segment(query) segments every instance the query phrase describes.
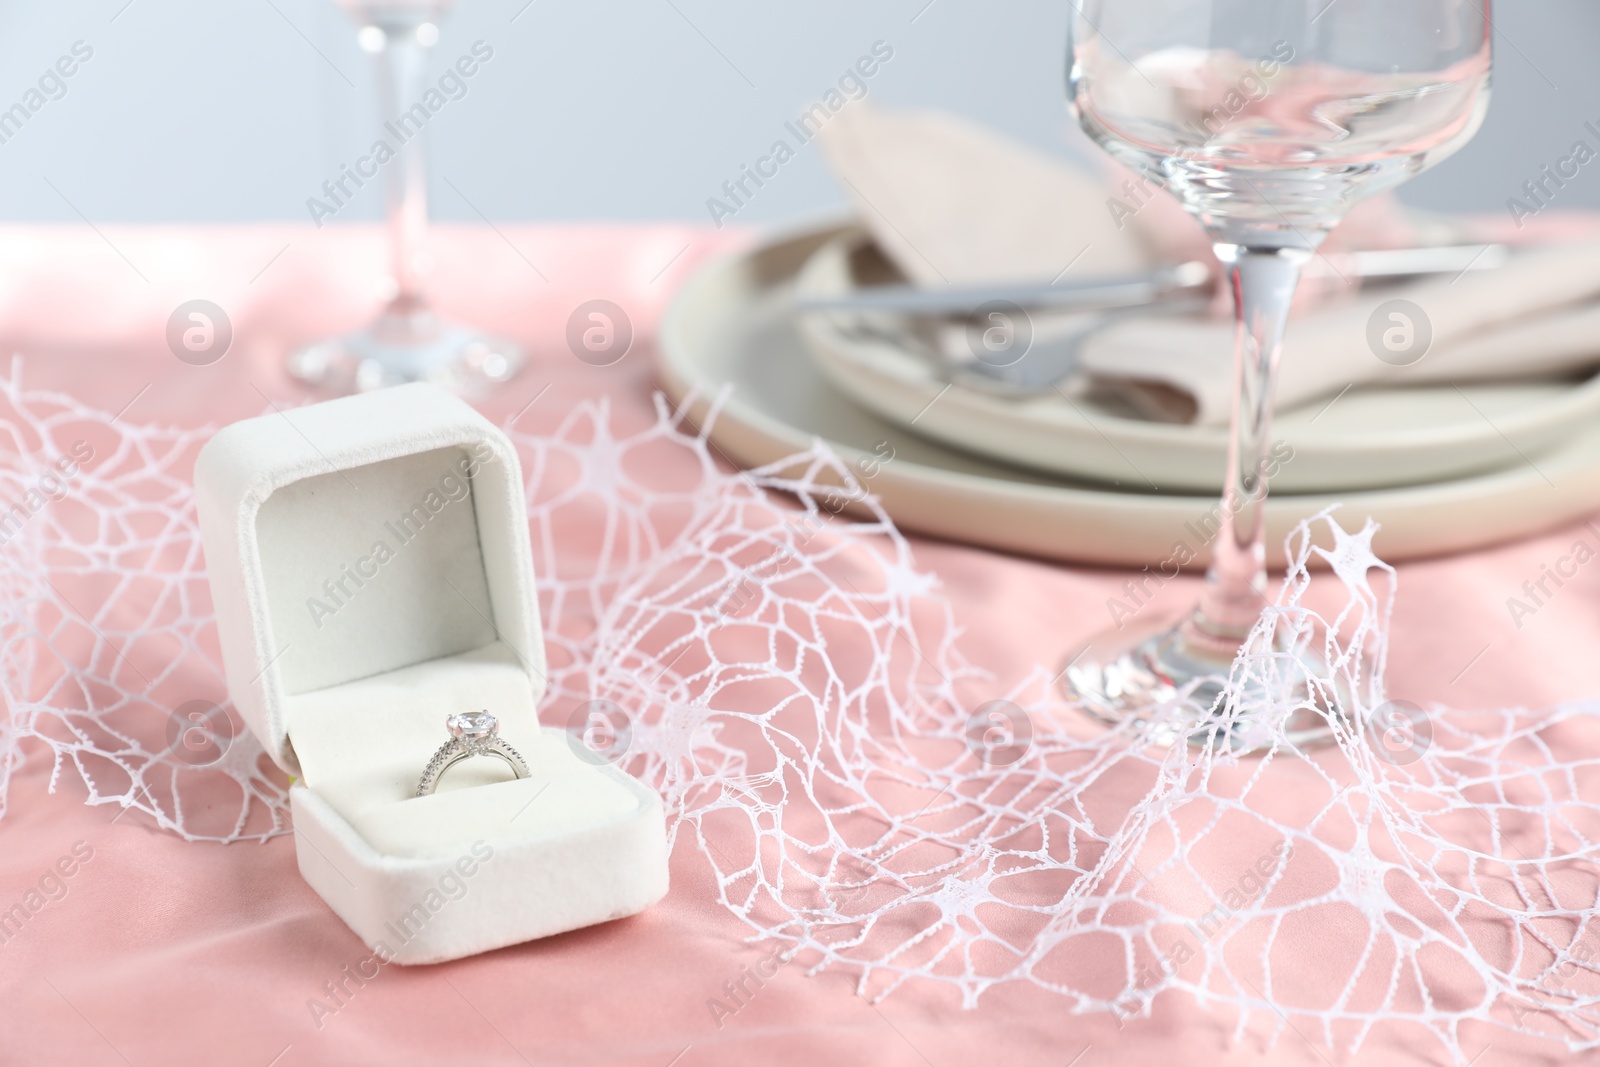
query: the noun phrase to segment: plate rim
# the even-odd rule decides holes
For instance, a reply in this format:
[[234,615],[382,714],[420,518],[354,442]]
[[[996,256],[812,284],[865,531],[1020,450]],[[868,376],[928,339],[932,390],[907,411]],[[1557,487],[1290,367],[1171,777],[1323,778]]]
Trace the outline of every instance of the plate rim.
[[[718,398],[724,383],[708,379],[692,359],[687,319],[702,292],[724,274],[789,245],[822,240],[841,224],[831,216],[827,221],[815,219],[761,234],[747,245],[715,255],[699,266],[673,297],[659,321],[655,360],[662,387],[685,415],[691,410],[685,399],[693,392],[702,411],[717,405],[717,421],[729,420],[787,453],[798,454],[820,441],[849,463],[869,457],[868,451],[792,425],[744,401],[736,389]],[[1097,515],[1170,522],[1193,518],[1218,499],[1213,492],[1153,494],[1074,484],[1053,485],[993,478],[905,459],[882,468],[888,483],[1003,502],[1071,508],[1091,522]],[[1435,483],[1377,488],[1347,493],[1278,494],[1267,501],[1268,518],[1277,524],[1336,505],[1345,513],[1370,513],[1390,504],[1419,511],[1539,490],[1548,480],[1544,470],[1529,463]],[[1390,550],[1384,558],[1390,562],[1445,556],[1535,536],[1600,510],[1600,495],[1585,506],[1536,525],[1521,525],[1471,539],[1471,543]],[[1586,473],[1600,481],[1600,428],[1600,424],[1544,457],[1549,470],[1564,475]],[[1000,537],[988,541],[954,540],[964,546],[999,550],[1082,565],[1136,568],[1151,561],[1111,552],[1069,556],[1014,547]],[[907,523],[905,530],[951,541],[953,535]],[[1269,539],[1269,564],[1282,564],[1282,545]],[[1206,552],[1185,570],[1204,567]],[[771,463],[740,454],[745,463]]]

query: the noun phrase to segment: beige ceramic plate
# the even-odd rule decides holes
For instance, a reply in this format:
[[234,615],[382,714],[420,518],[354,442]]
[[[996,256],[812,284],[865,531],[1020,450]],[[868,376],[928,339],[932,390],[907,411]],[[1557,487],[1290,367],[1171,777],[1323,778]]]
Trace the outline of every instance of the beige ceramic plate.
[[[711,435],[722,452],[743,465],[766,464],[807,448],[819,436],[860,469],[878,471],[865,483],[906,530],[1004,550],[1075,562],[1137,566],[1167,561],[1181,542],[1203,559],[1215,503],[1208,495],[1163,495],[1125,491],[1009,467],[931,442],[868,411],[843,394],[818,371],[797,331],[790,306],[796,277],[815,251],[841,231],[826,227],[779,239],[703,267],[678,294],[662,326],[659,356],[664,385],[677,402],[696,389],[700,396],[687,410],[698,423],[721,388],[731,386]],[[1371,515],[1383,524],[1378,551],[1391,561],[1470,549],[1546,530],[1600,508],[1600,419],[1595,425],[1535,460],[1499,472],[1420,487],[1331,495],[1276,495],[1269,504],[1270,546],[1280,560],[1282,539],[1294,523],[1339,500],[1347,527]],[[891,462],[872,462],[892,451]]]
[[[944,384],[926,359],[899,345],[860,334],[858,317],[811,314],[799,319],[800,333],[825,375],[844,393],[892,423],[914,426],[923,436],[1004,462],[1145,491],[1220,491],[1227,436],[1223,428],[1156,423],[1111,410],[1084,396],[1070,402],[1055,393],[1018,402]],[[1560,446],[1574,431],[1600,421],[1600,375],[1580,382],[1465,383],[1460,386],[1354,389],[1329,406],[1326,401],[1279,414],[1273,434],[1293,448],[1293,459],[1274,476],[1273,489],[1291,492],[1347,491],[1429,483],[1518,466]],[[807,295],[838,295],[863,284],[894,279],[864,233],[849,228],[818,248],[799,274],[798,289]]]

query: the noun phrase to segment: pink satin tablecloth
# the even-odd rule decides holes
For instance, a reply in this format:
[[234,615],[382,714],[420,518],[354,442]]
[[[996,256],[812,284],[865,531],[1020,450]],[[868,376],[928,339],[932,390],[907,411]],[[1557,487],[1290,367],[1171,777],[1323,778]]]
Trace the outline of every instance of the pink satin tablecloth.
[[[227,846],[184,842],[137,814],[84,806],[82,783],[68,774],[51,796],[47,752],[26,746],[0,827],[0,909],[20,899],[62,860],[68,889],[0,948],[0,1064],[28,1064],[622,1064],[646,1067],[787,1063],[902,1065],[1316,1064],[1339,1061],[1288,1030],[1270,1050],[1251,1037],[1240,1043],[1190,1003],[1164,996],[1151,1019],[1119,1026],[1112,1016],[1072,1017],[1061,999],[1026,985],[993,989],[969,1012],[949,990],[911,983],[876,1006],[855,995],[850,975],[782,966],[734,1017],[717,1020],[706,1003],[770,950],[746,944],[747,929],[717,905],[710,873],[687,839],[678,843],[667,900],[637,917],[441,966],[385,969],[334,1016],[317,1019],[307,1002],[368,952],[297,875],[291,838]],[[184,425],[234,420],[306,398],[280,370],[288,345],[362,324],[379,305],[384,249],[376,229],[267,227],[194,230],[65,227],[0,230],[0,346],[24,354],[27,385],[61,390],[134,422]],[[517,422],[522,431],[552,426],[577,401],[606,395],[625,426],[652,423],[650,331],[673,291],[700,261],[747,238],[666,226],[449,228],[436,233],[438,303],[450,315],[520,340],[532,354],[528,369],[483,410],[500,422],[549,389]],[[1391,663],[1392,694],[1423,705],[1539,707],[1600,693],[1600,568],[1584,568],[1519,628],[1506,603],[1574,544],[1576,529],[1457,558],[1403,565]],[[1003,680],[1020,676],[1105,625],[1105,604],[1126,578],[918,539],[919,564],[937,573],[964,629],[964,653]],[[597,369],[574,358],[563,337],[573,307],[602,297],[626,307],[642,340],[620,364]],[[212,367],[188,367],[168,352],[163,331],[172,308],[199,297],[227,308],[237,334],[231,353]],[[1554,1048],[1492,1033],[1478,1067],[1556,1059]],[[1376,1038],[1355,1058],[1366,1064],[1414,1062],[1415,1045],[1391,1035]],[[1158,594],[1173,609],[1195,594],[1191,578]]]

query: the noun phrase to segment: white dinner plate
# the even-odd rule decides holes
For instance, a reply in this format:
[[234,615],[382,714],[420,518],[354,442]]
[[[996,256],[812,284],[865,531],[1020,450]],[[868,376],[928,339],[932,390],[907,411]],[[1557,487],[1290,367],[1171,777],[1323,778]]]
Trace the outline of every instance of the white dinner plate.
[[[662,324],[658,357],[664,386],[677,403],[697,392],[685,412],[700,425],[718,394],[729,386],[710,436],[722,453],[742,465],[763,465],[800,452],[822,437],[862,473],[864,483],[903,529],[967,543],[1059,560],[1135,567],[1167,561],[1182,542],[1204,563],[1216,501],[1208,494],[1176,495],[1122,490],[1008,466],[930,441],[856,404],[819,372],[798,332],[791,308],[796,278],[812,255],[842,230],[831,226],[782,237],[703,266],[677,295]],[[1295,523],[1336,502],[1344,503],[1341,521],[1351,527],[1370,515],[1384,525],[1376,547],[1390,561],[1456,552],[1541,532],[1600,509],[1600,419],[1534,460],[1491,473],[1429,485],[1333,495],[1274,494],[1268,505],[1269,549],[1281,563],[1283,538]]]
[[[860,316],[812,313],[799,319],[800,334],[825,375],[844,393],[893,424],[910,425],[926,437],[1003,462],[1143,490],[1219,491],[1226,462],[1226,428],[1154,422],[1083,395],[1069,400],[1054,392],[1018,401],[946,385],[926,357],[860,330]],[[1327,399],[1277,415],[1273,435],[1292,449],[1292,458],[1274,476],[1273,489],[1290,492],[1335,492],[1422,484],[1515,467],[1557,448],[1577,430],[1600,421],[1600,374],[1577,381],[1539,381],[1353,389],[1330,405]],[[864,232],[849,227],[821,245],[800,272],[798,290],[806,296],[838,296],[865,285],[897,280]]]

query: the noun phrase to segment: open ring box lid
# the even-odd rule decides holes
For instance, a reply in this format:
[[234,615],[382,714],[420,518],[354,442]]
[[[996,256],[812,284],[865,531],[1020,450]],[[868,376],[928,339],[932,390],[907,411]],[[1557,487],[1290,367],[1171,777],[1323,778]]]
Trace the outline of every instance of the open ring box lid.
[[[453,959],[636,913],[663,897],[668,884],[663,808],[655,792],[573,743],[565,731],[540,728],[536,712],[547,683],[522,480],[512,442],[471,407],[436,386],[415,384],[262,416],[225,427],[202,450],[195,469],[197,504],[230,699],[279,766],[298,778],[290,792],[298,862],[303,877],[366,944],[389,961],[423,963]],[[497,759],[471,758],[446,772],[433,796],[413,796],[424,766],[447,739],[446,714],[481,709],[498,716],[501,736],[525,757],[532,775],[520,781]]]

